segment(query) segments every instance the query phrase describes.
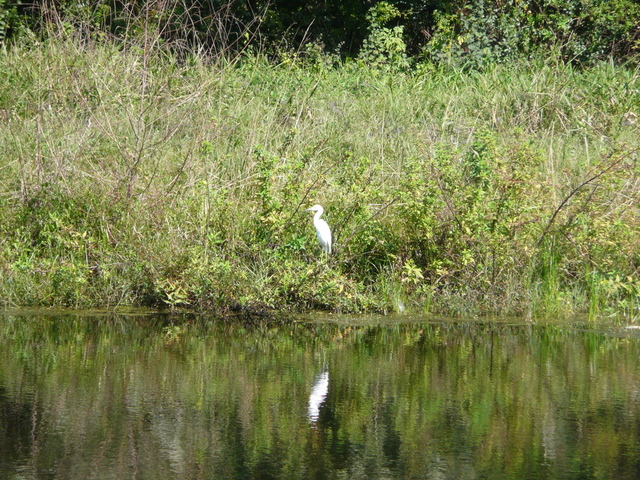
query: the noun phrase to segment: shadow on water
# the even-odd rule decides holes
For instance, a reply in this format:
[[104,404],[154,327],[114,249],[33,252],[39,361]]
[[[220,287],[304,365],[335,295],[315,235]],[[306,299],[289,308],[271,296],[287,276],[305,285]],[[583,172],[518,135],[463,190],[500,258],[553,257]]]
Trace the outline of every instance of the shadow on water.
[[89,478],[209,479],[420,478],[447,479],[559,479],[640,478],[640,330],[618,326],[576,324],[531,324],[514,321],[463,321],[382,317],[305,317],[284,321],[226,321],[197,317],[174,317],[138,311],[117,315],[108,312],[78,315],[15,311],[0,316],[0,478],[84,479]]

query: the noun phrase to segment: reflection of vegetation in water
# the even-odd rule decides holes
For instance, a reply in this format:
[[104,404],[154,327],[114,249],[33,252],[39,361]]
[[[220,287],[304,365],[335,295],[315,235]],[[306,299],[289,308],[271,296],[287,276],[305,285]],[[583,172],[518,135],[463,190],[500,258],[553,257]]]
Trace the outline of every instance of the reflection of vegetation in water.
[[[218,477],[314,478],[338,471],[350,477],[424,477],[440,472],[451,478],[525,478],[555,478],[587,471],[587,478],[599,478],[594,469],[627,478],[634,473],[630,456],[640,447],[637,429],[640,417],[637,395],[640,351],[638,340],[560,326],[505,325],[472,323],[412,324],[353,326],[332,324],[281,323],[259,326],[193,321],[176,325],[159,318],[6,317],[0,325],[0,408],[3,414],[0,463],[3,472],[20,465],[37,472],[54,469],[62,477],[89,477],[93,472],[125,478],[134,470],[147,479],[181,476],[185,478]],[[324,367],[330,372],[329,390],[316,422],[311,425],[306,414],[313,382]]]

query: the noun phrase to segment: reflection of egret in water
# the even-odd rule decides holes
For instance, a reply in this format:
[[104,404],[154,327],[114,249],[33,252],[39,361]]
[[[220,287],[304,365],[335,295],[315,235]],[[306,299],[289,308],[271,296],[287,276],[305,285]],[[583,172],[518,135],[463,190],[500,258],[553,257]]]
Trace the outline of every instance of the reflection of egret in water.
[[328,393],[329,379],[328,371],[324,371],[316,377],[309,399],[307,417],[313,422],[317,421],[321,404],[323,403]]

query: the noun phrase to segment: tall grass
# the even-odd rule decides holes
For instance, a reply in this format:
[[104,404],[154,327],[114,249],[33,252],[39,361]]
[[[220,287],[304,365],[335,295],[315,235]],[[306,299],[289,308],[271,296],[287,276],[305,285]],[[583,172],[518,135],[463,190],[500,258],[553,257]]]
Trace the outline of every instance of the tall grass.
[[[634,116],[640,109],[637,70],[606,64],[584,71],[544,59],[468,73],[421,64],[409,73],[386,73],[320,56],[300,60],[295,54],[276,65],[257,54],[244,54],[232,62],[208,60],[195,54],[179,59],[145,44],[125,48],[107,43],[54,40],[45,44],[8,50],[0,56],[0,244],[0,299],[4,304],[81,306],[143,304],[208,308],[321,308],[350,311],[428,308],[433,312],[463,315],[492,314],[570,315],[578,312],[638,314],[638,128]],[[326,262],[319,257],[311,221],[303,208],[321,202],[335,237],[335,253]]]

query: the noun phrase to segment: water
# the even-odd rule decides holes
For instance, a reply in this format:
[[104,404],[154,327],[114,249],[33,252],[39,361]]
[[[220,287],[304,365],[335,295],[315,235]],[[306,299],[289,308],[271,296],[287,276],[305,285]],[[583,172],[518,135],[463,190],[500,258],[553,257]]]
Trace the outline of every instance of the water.
[[640,330],[618,326],[508,324],[504,322],[339,319],[278,322],[225,322],[212,319],[172,318],[155,315],[0,315],[0,479],[543,479],[640,479]]

